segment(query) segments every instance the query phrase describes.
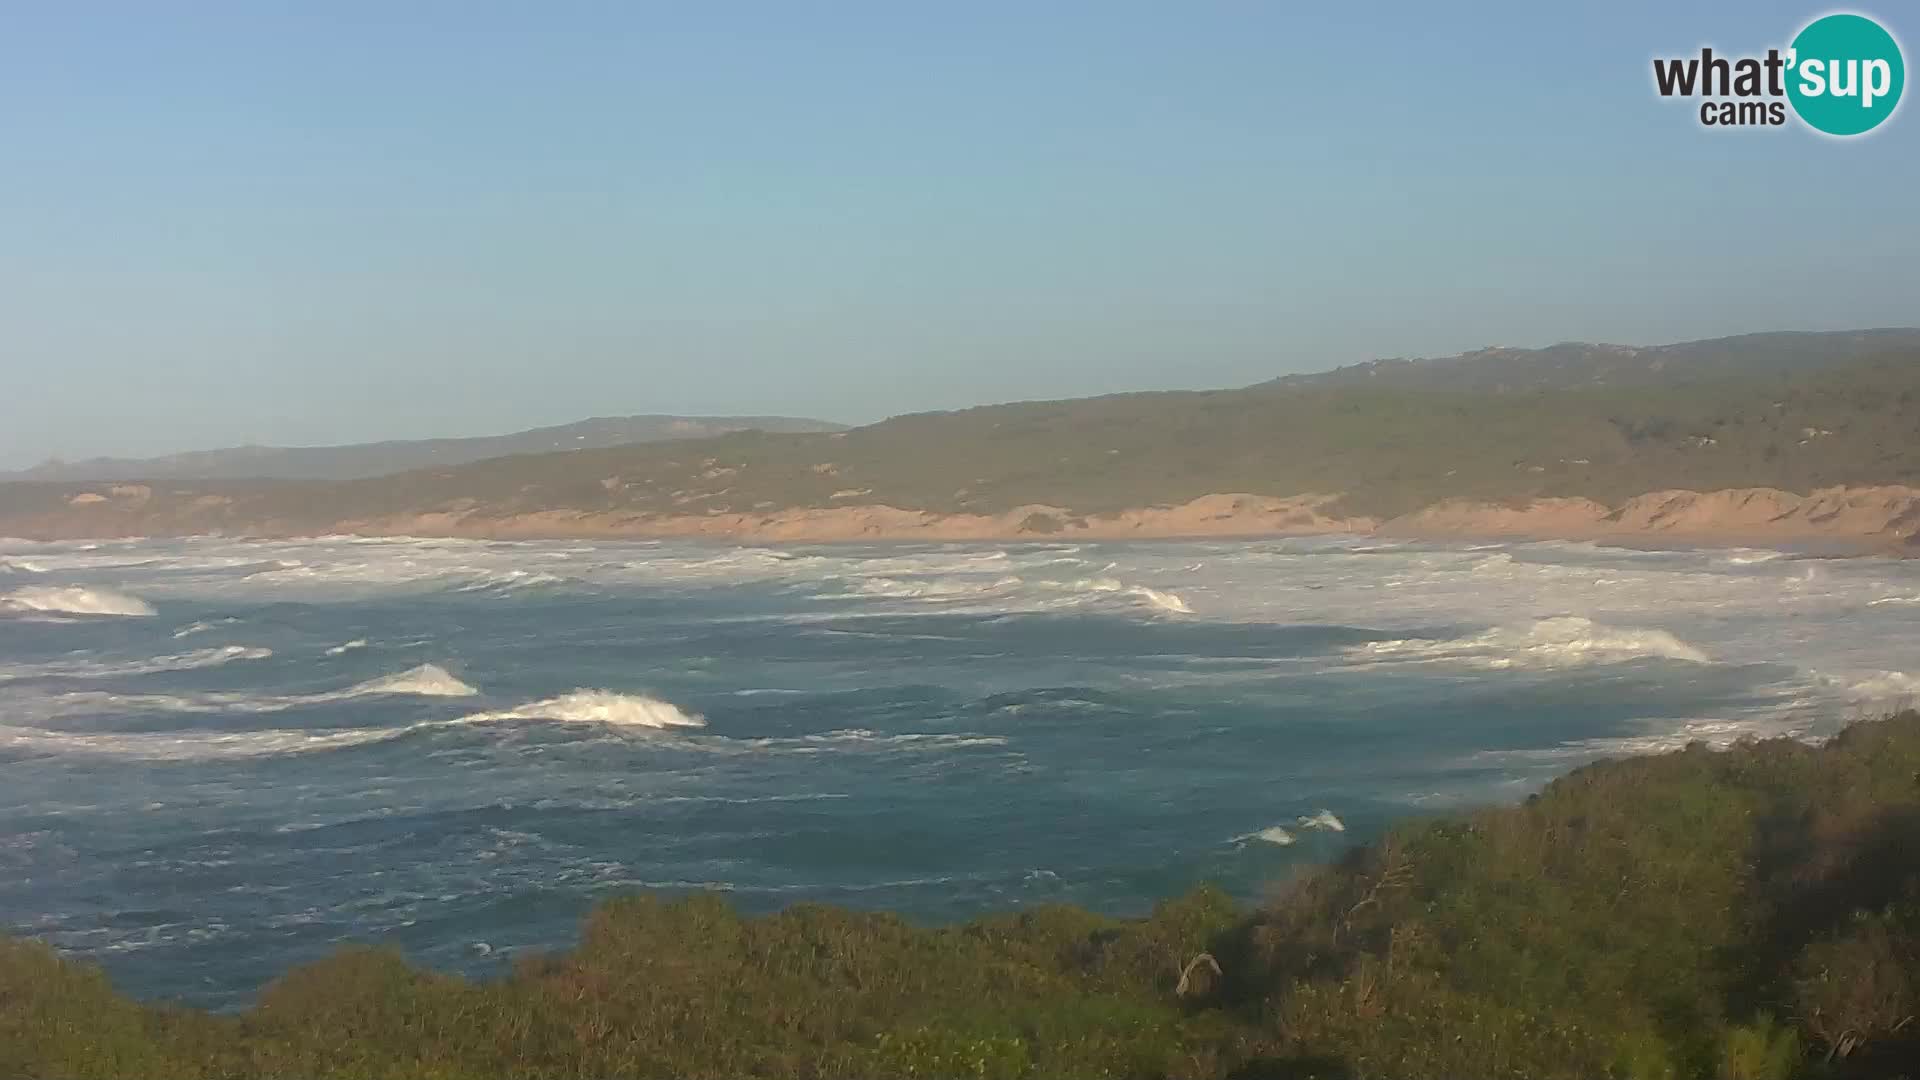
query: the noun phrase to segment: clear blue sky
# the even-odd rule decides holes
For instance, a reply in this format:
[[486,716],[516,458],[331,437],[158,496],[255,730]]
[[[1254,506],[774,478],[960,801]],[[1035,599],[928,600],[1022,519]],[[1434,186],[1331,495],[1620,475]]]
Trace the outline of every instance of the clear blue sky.
[[[198,0],[172,5],[74,1],[0,6],[0,467],[60,456],[490,432],[615,412],[796,413],[859,422],[902,411],[1130,389],[1232,385],[1359,360],[1581,338],[1643,344],[1756,330],[1920,324],[1920,118],[1912,105],[1866,140],[1826,141],[1801,129],[1715,133],[1651,91],[1650,57],[1781,45],[1822,6],[1763,3],[1455,6],[1254,2],[567,2]],[[1877,10],[1913,54],[1920,18],[1904,4]]]

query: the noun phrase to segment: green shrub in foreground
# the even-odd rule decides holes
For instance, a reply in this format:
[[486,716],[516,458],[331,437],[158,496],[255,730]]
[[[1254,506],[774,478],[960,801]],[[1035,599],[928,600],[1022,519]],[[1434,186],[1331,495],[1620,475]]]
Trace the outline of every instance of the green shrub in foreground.
[[1739,1080],[1920,1074],[1920,713],[1854,726],[1820,749],[1782,740],[1594,765],[1569,774],[1521,806],[1407,823],[1250,912],[1203,888],[1129,921],[1056,905],[927,929],[888,915],[809,905],[746,919],[716,896],[619,898],[595,909],[573,950],[522,958],[509,977],[483,984],[412,968],[395,952],[354,948],[284,975],[237,1017],[142,1005],[115,995],[100,973],[33,943],[0,941],[0,1077],[776,1077],[1691,1077]]

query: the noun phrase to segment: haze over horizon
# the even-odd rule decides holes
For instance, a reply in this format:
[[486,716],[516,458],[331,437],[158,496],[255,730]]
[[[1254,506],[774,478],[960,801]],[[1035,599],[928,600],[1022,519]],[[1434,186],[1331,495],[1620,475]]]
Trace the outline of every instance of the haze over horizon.
[[909,11],[866,2],[813,10],[392,8],[353,3],[312,11],[215,3],[168,15],[79,7],[0,11],[0,319],[8,394],[0,398],[0,469],[103,455],[143,456],[239,444],[304,445],[492,434],[616,413],[785,414],[860,424],[894,413],[1127,390],[1222,387],[1371,359],[1578,340],[1655,344],[1741,333],[1915,325],[1920,227],[1908,189],[1920,169],[1912,116],[1844,144],[1797,130],[1712,133],[1651,91],[1647,58],[1700,47],[1759,51],[1785,41],[1816,9],[1780,4],[1562,12],[1513,5],[1471,28],[1432,8],[1300,13],[1221,3],[1181,11],[1145,3]]

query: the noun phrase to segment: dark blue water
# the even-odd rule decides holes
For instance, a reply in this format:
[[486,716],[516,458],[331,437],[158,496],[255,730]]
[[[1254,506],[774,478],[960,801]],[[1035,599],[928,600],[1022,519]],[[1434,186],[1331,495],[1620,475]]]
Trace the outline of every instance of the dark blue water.
[[1325,860],[1405,815],[1519,797],[1578,760],[1760,730],[1820,731],[1841,705],[1901,692],[1920,575],[1899,563],[1779,561],[1767,555],[1617,553],[1565,545],[1483,549],[1300,541],[1253,544],[752,550],[673,546],[324,541],[302,544],[11,545],[0,568],[0,926],[98,959],[132,993],[231,1007],[285,968],[353,940],[397,944],[425,964],[489,975],[518,949],[564,945],[595,899],[628,889],[721,889],[750,911],[815,899],[936,920],[1052,900],[1129,914],[1205,880],[1253,900],[1303,861]]

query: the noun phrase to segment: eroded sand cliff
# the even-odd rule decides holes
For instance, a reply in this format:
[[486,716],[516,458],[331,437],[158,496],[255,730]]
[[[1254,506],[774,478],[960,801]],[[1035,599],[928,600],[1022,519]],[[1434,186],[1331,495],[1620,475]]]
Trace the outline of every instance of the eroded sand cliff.
[[1819,489],[1805,496],[1770,488],[1746,488],[1704,492],[1672,490],[1643,494],[1612,507],[1587,499],[1535,499],[1513,506],[1453,498],[1382,524],[1380,532],[1404,535],[1588,539],[1699,544],[1770,543],[1841,543],[1879,550],[1912,549],[1920,524],[1920,489],[1900,486]]
[[1464,499],[1445,499],[1419,511],[1386,520],[1345,512],[1337,495],[1270,496],[1229,493],[1204,495],[1184,504],[1093,515],[1036,503],[999,514],[946,514],[873,504],[746,513],[662,514],[557,510],[505,514],[471,500],[423,511],[307,522],[251,517],[231,500],[214,496],[161,500],[143,486],[79,491],[37,510],[0,515],[0,534],[36,540],[213,534],[275,537],[324,534],[442,536],[484,538],[699,538],[753,542],[916,541],[1211,538],[1338,533],[1470,538],[1590,539],[1633,544],[1818,544],[1841,550],[1920,552],[1920,489],[1895,486],[1821,489],[1804,496],[1771,488],[1651,492],[1612,506],[1585,498],[1545,498],[1506,503]]

